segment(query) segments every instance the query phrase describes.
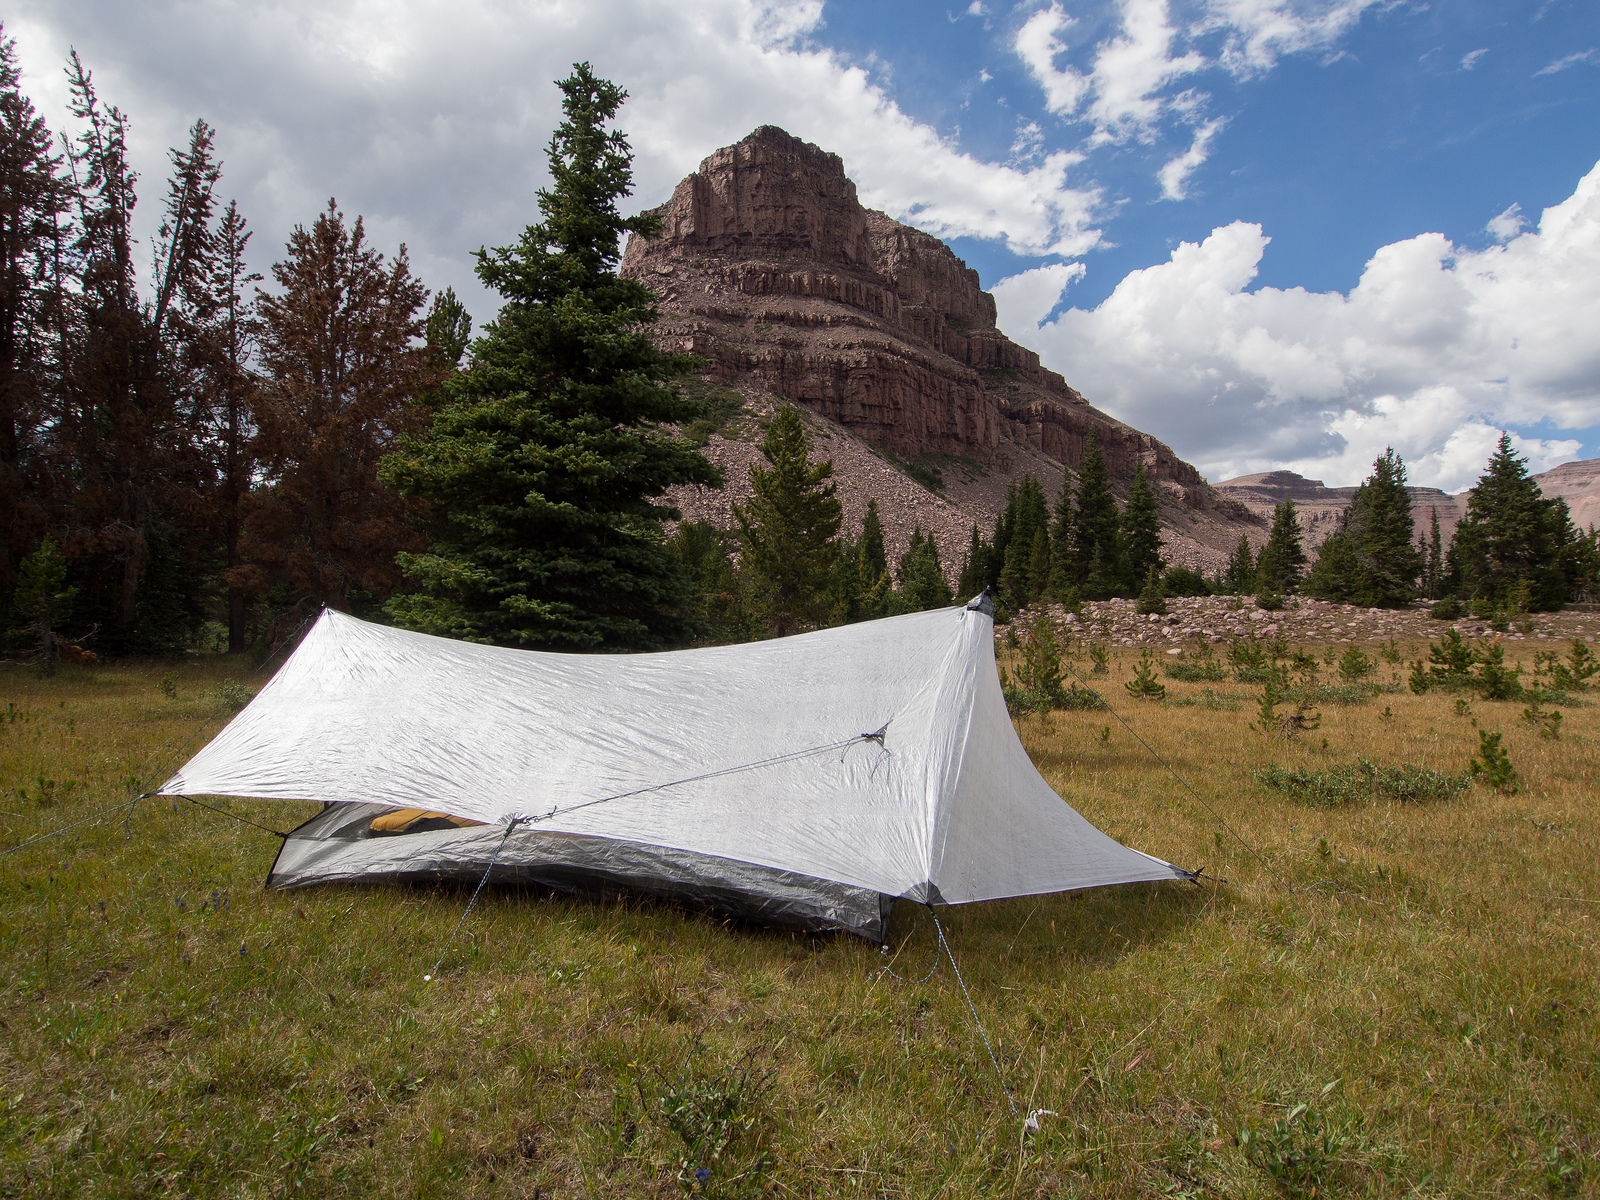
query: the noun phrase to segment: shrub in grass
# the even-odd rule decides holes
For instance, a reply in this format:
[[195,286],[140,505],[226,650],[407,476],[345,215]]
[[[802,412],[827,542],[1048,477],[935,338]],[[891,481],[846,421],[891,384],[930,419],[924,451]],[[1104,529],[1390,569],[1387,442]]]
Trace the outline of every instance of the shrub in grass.
[[1207,687],[1200,695],[1190,694],[1177,695],[1169,699],[1168,703],[1176,707],[1197,707],[1212,711],[1238,711],[1240,706],[1238,701],[1244,697],[1216,692]]
[[231,713],[237,713],[249,704],[256,694],[231,679],[226,679],[218,689],[217,694],[226,710]]
[[1306,1198],[1328,1194],[1328,1186],[1340,1170],[1349,1150],[1349,1137],[1345,1132],[1329,1125],[1319,1112],[1302,1103],[1289,1110],[1284,1117],[1261,1127],[1244,1126],[1239,1135],[1239,1145],[1247,1161],[1264,1172],[1285,1196]]
[[1457,630],[1451,629],[1446,631],[1438,643],[1429,643],[1428,664],[1425,670],[1420,659],[1414,662],[1410,680],[1411,691],[1421,694],[1432,688],[1452,690],[1471,685],[1471,672],[1477,658],[1472,647],[1466,643]]
[[1436,602],[1429,611],[1429,616],[1435,619],[1444,620],[1455,620],[1460,618],[1465,611],[1459,600],[1454,597],[1447,597]]
[[1074,683],[1066,688],[1056,706],[1064,710],[1091,711],[1107,709],[1109,705],[1098,692],[1078,685]]
[[1236,638],[1229,644],[1228,657],[1237,681],[1244,683],[1264,683],[1272,674],[1273,669],[1268,657],[1268,647],[1257,639],[1253,633],[1245,638]]
[[1109,674],[1109,647],[1103,643],[1091,643],[1089,647],[1089,655],[1092,663],[1091,674],[1099,676]]
[[1573,638],[1566,665],[1552,660],[1550,673],[1553,684],[1568,692],[1587,690],[1600,668],[1600,658],[1583,642]]
[[1264,785],[1288,794],[1294,799],[1313,807],[1332,808],[1368,800],[1384,799],[1405,803],[1419,803],[1452,799],[1470,783],[1467,775],[1454,775],[1415,764],[1386,767],[1361,757],[1354,762],[1317,772],[1302,767],[1291,770],[1278,765],[1270,765],[1253,772]]
[[[1014,679],[1002,668],[999,676],[1008,707],[1014,714],[1022,712],[1046,712],[1059,707],[1084,707],[1080,700],[1069,705],[1069,693],[1064,689],[1060,649],[1048,620],[1039,617],[1023,631],[1024,637],[1016,638],[1014,626],[1011,635],[1021,656]],[[1074,686],[1073,693],[1081,690]]]
[[698,1041],[677,1080],[662,1080],[652,1096],[648,1094],[637,1084],[647,1115],[676,1138],[676,1181],[684,1195],[715,1197],[755,1197],[765,1193],[760,1176],[767,1164],[750,1136],[760,1122],[762,1103],[775,1078],[776,1070],[758,1074],[753,1068],[754,1050],[728,1071],[708,1078],[697,1078],[693,1064],[703,1049]]
[[1192,682],[1216,682],[1226,678],[1226,674],[1209,644],[1202,641],[1195,646],[1193,660],[1164,663],[1163,668],[1168,677],[1181,681]]
[[1317,684],[1296,694],[1315,703],[1342,706],[1360,705],[1370,702],[1374,697],[1373,685],[1356,684],[1350,685]]

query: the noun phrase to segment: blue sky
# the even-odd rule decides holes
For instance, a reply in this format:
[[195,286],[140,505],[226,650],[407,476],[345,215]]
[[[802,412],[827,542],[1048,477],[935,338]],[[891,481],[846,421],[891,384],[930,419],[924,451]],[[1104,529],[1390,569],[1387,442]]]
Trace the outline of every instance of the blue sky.
[[[1092,150],[1084,172],[1105,188],[1116,215],[1107,222],[1108,247],[1084,257],[1089,272],[1072,290],[1073,305],[1101,303],[1127,271],[1163,260],[1180,240],[1199,241],[1213,228],[1239,219],[1263,224],[1274,240],[1257,279],[1261,285],[1349,291],[1376,247],[1427,231],[1441,232],[1460,245],[1486,245],[1486,221],[1515,204],[1532,215],[1566,198],[1600,156],[1600,5],[1579,0],[1494,4],[1444,1],[1431,4],[1367,5],[1340,36],[1242,79],[1215,65],[1185,76],[1163,91],[1200,90],[1208,97],[1201,117],[1223,118],[1206,160],[1188,179],[1183,202],[1163,198],[1157,172],[1191,145],[1195,117],[1164,116],[1145,139]],[[1049,6],[990,6],[987,18],[949,7],[934,21],[926,4],[867,0],[827,4],[813,39],[868,69],[904,109],[978,155],[1003,158],[1024,123],[1037,124],[1044,146],[1079,150],[1094,135],[1093,123],[1049,113],[1042,90],[1013,48],[1022,18]],[[1062,10],[1095,30],[1058,60],[1087,72],[1098,46],[1117,32],[1114,5],[1068,5]],[[961,237],[952,241],[988,286],[1044,259],[1021,260],[993,242]],[[1216,31],[1193,40],[1213,62],[1226,33]],[[1589,59],[1540,75],[1575,50],[1591,50]]]
[[515,239],[545,178],[542,148],[560,114],[553,80],[582,58],[631,91],[622,120],[635,144],[639,204],[656,204],[707,154],[768,121],[841,154],[865,202],[946,238],[998,295],[1002,326],[1103,409],[1167,441],[1214,480],[1285,465],[1333,484],[1357,483],[1387,444],[1403,453],[1415,482],[1458,490],[1474,482],[1501,429],[1511,431],[1535,470],[1600,453],[1600,11],[1594,0],[1039,0],[942,5],[890,0],[309,0],[243,1],[15,0],[9,20],[30,93],[57,128],[67,124],[59,66],[70,45],[82,52],[105,97],[132,115],[135,158],[147,181],[141,221],[152,226],[166,152],[197,116],[218,127],[227,190],[254,225],[259,266],[268,267],[295,223],[311,221],[331,194],[389,251],[403,242],[426,283],[457,288],[481,322],[495,306],[471,275],[471,251]]

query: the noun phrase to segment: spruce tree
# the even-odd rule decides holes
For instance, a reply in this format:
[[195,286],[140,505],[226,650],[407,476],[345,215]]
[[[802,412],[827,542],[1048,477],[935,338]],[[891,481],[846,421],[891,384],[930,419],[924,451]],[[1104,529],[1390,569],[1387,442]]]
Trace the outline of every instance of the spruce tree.
[[962,601],[968,600],[982,592],[988,585],[988,563],[990,548],[979,532],[978,526],[974,523],[971,529],[971,535],[960,573],[956,598]]
[[451,287],[447,287],[441,292],[436,294],[423,327],[424,340],[435,368],[447,372],[454,372],[460,368],[461,360],[471,342],[472,318]]
[[1051,569],[1048,590],[1061,603],[1066,604],[1071,596],[1076,594],[1081,581],[1077,572],[1073,549],[1074,512],[1071,471],[1064,470],[1061,486],[1052,513],[1050,526],[1051,548]]
[[1305,581],[1305,590],[1318,598],[1368,607],[1404,607],[1416,594],[1416,586],[1425,564],[1412,540],[1413,528],[1404,464],[1391,447],[1375,461],[1373,473],[1359,486],[1337,529],[1319,548],[1317,560]]
[[1220,578],[1221,587],[1226,594],[1239,595],[1251,593],[1256,589],[1257,565],[1248,536],[1241,534],[1239,542]]
[[898,612],[918,612],[949,606],[952,602],[954,594],[944,576],[936,542],[931,534],[925,537],[917,527],[913,533],[907,552],[900,561],[901,587],[894,606]]
[[232,201],[224,211],[214,236],[207,302],[198,322],[193,347],[201,362],[211,464],[216,479],[212,520],[219,537],[226,598],[229,653],[246,650],[246,590],[236,579],[243,562],[241,547],[247,503],[256,475],[253,414],[259,377],[250,365],[261,329],[246,290],[263,277],[249,268],[246,255],[251,232]]
[[1451,550],[1465,596],[1500,606],[1521,592],[1532,609],[1557,609],[1567,600],[1569,583],[1563,561],[1578,539],[1564,500],[1545,498],[1536,482],[1527,474],[1526,461],[1514,453],[1509,434],[1503,434],[1485,472],[1469,495],[1466,513],[1456,529]]
[[471,368],[449,382],[429,433],[408,440],[385,466],[384,477],[398,488],[429,501],[441,534],[427,553],[401,556],[401,566],[420,592],[391,601],[390,612],[407,627],[502,644],[585,649],[659,647],[683,639],[692,630],[684,571],[661,545],[660,522],[677,514],[656,499],[675,484],[721,485],[720,473],[688,444],[661,432],[704,411],[665,383],[698,365],[688,356],[663,354],[650,341],[646,327],[657,317],[653,292],[615,273],[624,233],[650,237],[661,229],[656,216],[622,217],[617,203],[632,190],[631,154],[624,135],[608,128],[626,94],[580,62],[560,86],[565,116],[547,148],[554,183],[537,194],[542,221],[527,228],[516,245],[478,252],[478,276],[505,299],[503,308],[472,348]]
[[1159,509],[1155,493],[1149,486],[1142,461],[1137,467],[1127,506],[1121,517],[1122,574],[1124,586],[1129,592],[1144,588],[1151,572],[1161,573],[1166,565],[1161,555],[1162,541]]
[[1285,594],[1292,593],[1298,589],[1304,575],[1306,557],[1301,540],[1301,531],[1292,497],[1287,497],[1275,507],[1273,522],[1268,542],[1262,551],[1256,567],[1256,587],[1264,591]]
[[835,557],[834,539],[841,525],[842,505],[835,495],[831,459],[813,465],[808,458],[809,443],[802,420],[793,405],[784,404],[774,418],[760,447],[769,467],[751,466],[750,475],[753,494],[749,502],[732,506],[743,549],[741,563],[779,636],[793,632],[798,625],[816,623],[825,615],[828,579]]
[[1118,508],[1110,488],[1108,470],[1098,444],[1098,429],[1091,428],[1079,470],[1079,480],[1073,517],[1072,553],[1082,595],[1088,599],[1107,599],[1118,592],[1121,555]]
[[1430,533],[1426,551],[1425,588],[1426,596],[1430,599],[1439,599],[1444,571],[1444,561],[1441,536],[1436,505],[1430,509]]
[[0,601],[10,594],[19,562],[50,520],[46,442],[55,420],[53,412],[61,366],[61,321],[65,291],[51,269],[60,224],[68,209],[70,192],[53,147],[53,136],[27,96],[23,95],[14,39],[5,38],[0,27]]
[[681,521],[665,544],[666,550],[682,562],[689,581],[691,613],[704,622],[702,637],[712,643],[739,641],[745,637],[743,611],[729,551],[730,533],[703,521]]
[[875,498],[869,498],[863,522],[859,551],[864,555],[867,568],[874,582],[889,568],[881,521]]

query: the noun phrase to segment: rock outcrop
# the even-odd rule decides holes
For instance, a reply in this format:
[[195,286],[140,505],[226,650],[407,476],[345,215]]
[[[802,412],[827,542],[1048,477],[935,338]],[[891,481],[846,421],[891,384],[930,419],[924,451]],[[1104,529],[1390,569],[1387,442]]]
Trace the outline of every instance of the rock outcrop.
[[[1600,526],[1600,458],[1566,463],[1534,476],[1545,496],[1562,498],[1567,502],[1574,524],[1580,529],[1587,530],[1591,525]],[[1464,506],[1466,496],[1461,497]]]
[[1165,444],[1106,415],[997,329],[994,298],[981,289],[978,276],[938,239],[861,206],[839,158],[769,125],[706,158],[657,212],[665,225],[660,237],[630,239],[620,271],[648,283],[660,296],[659,342],[709,360],[714,379],[797,402],[902,461],[949,456],[1004,475],[1039,455],[1072,469],[1079,464],[1090,429],[1096,429],[1116,487],[1124,492],[1140,462],[1162,496],[1170,539],[1196,551],[1175,557],[1214,566],[1244,527],[1263,537],[1260,518],[1245,505],[1221,495]]

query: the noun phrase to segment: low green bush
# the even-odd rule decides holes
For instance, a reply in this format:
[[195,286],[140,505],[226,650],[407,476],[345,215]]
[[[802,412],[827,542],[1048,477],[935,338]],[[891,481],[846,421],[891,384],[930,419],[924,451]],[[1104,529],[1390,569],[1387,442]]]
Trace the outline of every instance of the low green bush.
[[1302,767],[1291,770],[1275,764],[1255,770],[1255,777],[1268,787],[1288,793],[1292,798],[1314,807],[1339,807],[1365,800],[1384,799],[1407,803],[1427,802],[1451,799],[1465,789],[1470,781],[1467,775],[1454,775],[1415,764],[1387,767],[1359,757],[1355,762],[1338,766],[1326,771],[1314,772]]

